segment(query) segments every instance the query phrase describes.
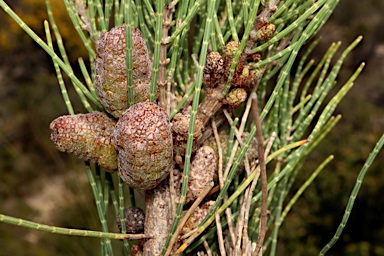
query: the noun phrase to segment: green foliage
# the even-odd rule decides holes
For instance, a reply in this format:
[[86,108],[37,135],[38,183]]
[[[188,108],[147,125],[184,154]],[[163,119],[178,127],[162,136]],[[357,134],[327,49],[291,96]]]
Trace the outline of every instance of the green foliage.
[[[336,106],[352,87],[364,64],[360,65],[343,86],[336,86],[336,78],[345,59],[350,52],[361,41],[360,36],[333,61],[340,44],[332,44],[321,60],[315,63],[306,59],[318,41],[314,42],[304,55],[300,55],[303,46],[309,43],[329,17],[338,2],[337,0],[301,1],[276,1],[278,9],[268,5],[275,1],[247,1],[241,5],[227,1],[206,1],[200,0],[188,2],[142,1],[86,1],[86,10],[77,2],[64,0],[65,7],[88,55],[86,63],[80,58],[81,74],[75,71],[65,49],[72,52],[61,39],[62,30],[55,25],[50,2],[46,1],[50,20],[44,23],[45,35],[40,37],[32,30],[1,0],[0,5],[32,39],[42,47],[52,59],[64,101],[69,113],[73,114],[81,108],[91,111],[95,109],[103,109],[93,88],[95,51],[94,43],[102,32],[107,31],[110,23],[116,26],[125,22],[127,37],[126,44],[127,88],[130,105],[133,101],[132,78],[132,43],[130,39],[131,27],[139,26],[152,50],[154,61],[150,100],[154,101],[157,93],[159,106],[166,107],[166,83],[172,84],[171,94],[184,96],[178,106],[171,110],[171,120],[190,98],[191,113],[185,156],[183,163],[184,172],[181,198],[163,254],[167,248],[182,216],[193,150],[195,122],[199,115],[209,92],[203,85],[206,57],[209,50],[221,50],[229,40],[240,40],[240,44],[228,66],[227,78],[217,92],[219,105],[237,77],[238,67],[248,63],[251,70],[258,70],[263,75],[256,88],[251,88],[250,94],[256,92],[260,103],[264,139],[269,139],[271,144],[267,147],[271,152],[267,158],[269,174],[268,184],[269,194],[268,202],[260,202],[262,185],[258,184],[254,193],[249,191],[249,239],[255,242],[264,231],[258,229],[261,216],[258,208],[268,203],[268,209],[273,217],[268,220],[268,230],[263,250],[275,256],[278,239],[287,237],[293,229],[296,235],[305,236],[308,230],[299,227],[303,220],[297,216],[311,216],[310,209],[302,209],[291,218],[287,214],[307,187],[320,188],[322,195],[307,193],[305,199],[316,203],[322,198],[330,198],[340,210],[340,200],[346,205],[346,196],[335,201],[333,189],[341,186],[336,180],[311,185],[314,179],[333,157],[320,157],[323,164],[319,166],[304,165],[306,158],[319,144],[339,120],[341,116],[333,116]],[[230,140],[234,153],[239,146],[242,152],[235,159],[226,161],[224,167],[228,175],[215,200],[215,204],[193,235],[180,246],[179,251],[197,249],[205,239],[212,241],[212,251],[217,244],[216,229],[209,226],[215,219],[214,211],[221,214],[230,206],[235,222],[240,223],[241,197],[248,194],[248,187],[258,175],[260,166],[256,164],[247,170],[250,176],[235,174],[256,132],[256,126],[248,115],[253,101],[250,97],[232,116],[226,114],[230,125],[232,118],[242,121],[237,128],[238,132],[249,131],[249,137],[243,142]],[[79,230],[58,229],[0,215],[0,221],[37,229],[65,234],[95,235],[101,237],[100,250],[101,255],[113,255],[115,243],[110,240],[122,238],[110,230],[116,214],[122,215],[128,193],[124,193],[124,185],[118,177],[113,177],[87,164],[86,170],[96,204],[93,214],[97,211],[102,232],[86,232]],[[383,137],[363,168],[350,198],[347,214],[339,226],[344,228],[366,171],[383,145]],[[261,16],[276,26],[276,31],[259,40],[254,25],[259,23]],[[24,169],[22,154],[8,143],[4,153],[20,161],[20,169]],[[352,164],[362,163],[360,155],[353,155],[346,146],[344,153]],[[262,60],[247,63],[250,53],[260,53]],[[287,243],[282,246],[284,251],[300,252],[293,245]],[[308,178],[301,178],[302,169],[309,170],[312,176]],[[296,197],[292,191],[296,182],[302,184]],[[76,107],[77,99],[72,103],[75,91],[83,107]],[[64,165],[63,169],[69,169],[71,165],[63,164],[58,160],[53,166]],[[228,220],[223,217],[220,224],[227,229]],[[125,239],[124,244],[125,255],[131,250]],[[34,104],[30,104],[35,113],[43,112]],[[336,242],[342,231],[340,227],[332,243]],[[10,175],[5,178],[15,185],[14,176]],[[316,253],[320,250],[311,247],[305,252]],[[346,184],[353,184],[349,175],[345,175]],[[376,138],[372,136],[370,146],[363,150],[368,152]],[[308,237],[314,243],[319,243],[318,237]],[[330,222],[330,216],[324,213],[325,223]],[[322,210],[319,204],[312,204],[315,210]],[[359,250],[348,246],[348,253]],[[55,34],[57,49],[51,38]],[[280,226],[285,227],[285,233],[280,232]],[[139,10],[137,18],[131,14]],[[356,138],[356,144],[360,145],[359,140],[364,138]],[[231,139],[235,130],[232,124]],[[336,168],[349,170],[348,166]],[[191,54],[197,59],[194,64]],[[62,73],[67,75],[69,79],[63,78]],[[322,225],[324,221],[314,219]],[[363,249],[367,246],[363,244],[359,248]],[[207,231],[201,238],[197,237]]]

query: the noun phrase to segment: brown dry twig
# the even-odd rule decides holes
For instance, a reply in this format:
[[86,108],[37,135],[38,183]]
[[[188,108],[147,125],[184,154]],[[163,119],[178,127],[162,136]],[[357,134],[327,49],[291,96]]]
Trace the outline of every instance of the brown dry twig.
[[257,246],[254,252],[254,255],[258,255],[262,247],[264,240],[266,232],[267,212],[267,202],[268,198],[267,181],[266,166],[263,143],[263,137],[261,123],[258,111],[258,102],[256,92],[251,95],[252,99],[252,113],[256,127],[256,138],[258,142],[258,148],[259,162],[261,177],[262,198],[261,205],[261,215],[260,222],[259,235],[258,239]]
[[181,231],[188,219],[199,205],[206,196],[210,191],[212,188],[211,186],[207,186],[201,193],[194,203],[192,205],[188,210],[186,214],[184,215],[172,237],[172,238],[165,254],[163,255],[168,256],[172,252],[172,248],[176,242]]

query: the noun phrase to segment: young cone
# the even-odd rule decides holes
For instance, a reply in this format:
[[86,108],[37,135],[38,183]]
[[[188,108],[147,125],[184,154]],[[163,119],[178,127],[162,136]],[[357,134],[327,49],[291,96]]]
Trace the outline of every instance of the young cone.
[[68,115],[57,118],[51,122],[50,127],[52,131],[51,135],[51,139],[54,143],[56,148],[61,151],[73,154],[85,161],[95,162],[107,171],[115,171],[117,168],[117,155],[114,147],[112,143],[112,137],[114,128],[116,123],[106,115],[100,112],[92,112],[87,114]]
[[147,102],[143,102],[134,105],[124,112],[116,125],[113,142],[118,153],[118,168],[120,177],[130,186],[137,189],[145,190],[152,189],[166,177],[170,170],[172,163],[173,147],[171,130],[168,116],[164,110],[156,104]]
[[[95,85],[100,101],[108,113],[112,114],[114,117],[119,118],[124,110],[128,109],[128,99],[126,73],[125,25],[112,29],[101,36],[98,41],[96,50],[97,56],[95,63]],[[133,71],[132,71],[134,87],[134,97],[135,103],[147,101],[149,98],[152,73],[152,61],[148,54],[144,39],[140,31],[136,28],[132,28],[132,51]]]

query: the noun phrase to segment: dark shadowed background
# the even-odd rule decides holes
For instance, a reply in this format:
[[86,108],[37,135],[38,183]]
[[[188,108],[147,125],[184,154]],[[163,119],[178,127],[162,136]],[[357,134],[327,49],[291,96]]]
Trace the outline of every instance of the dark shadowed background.
[[[101,230],[83,163],[79,160],[56,150],[50,140],[49,124],[54,118],[67,113],[58,85],[51,60],[4,12],[0,10],[0,212],[9,215],[52,225]],[[297,203],[283,225],[278,250],[278,255],[316,255],[332,237],[340,221],[357,175],[369,153],[384,130],[384,1],[366,0],[342,0],[331,19],[321,31],[322,41],[312,57],[318,61],[331,42],[342,41],[342,50],[359,35],[364,35],[364,40],[350,55],[346,60],[338,80],[342,85],[362,61],[366,62],[366,67],[349,93],[336,110],[343,118],[331,133],[311,155],[297,182],[298,187],[328,155],[333,154],[335,158],[320,175]],[[381,152],[367,174],[349,221],[341,238],[328,255],[384,255],[384,222],[381,216],[384,209],[384,153]],[[99,242],[94,239],[54,235],[0,223],[0,255],[95,255],[99,249]],[[77,57],[87,57],[80,41],[68,18],[61,0],[51,0],[57,21],[73,65],[78,72]],[[32,29],[44,38],[42,20],[47,19],[44,0],[7,1]],[[67,86],[76,112],[85,112],[71,86]]]

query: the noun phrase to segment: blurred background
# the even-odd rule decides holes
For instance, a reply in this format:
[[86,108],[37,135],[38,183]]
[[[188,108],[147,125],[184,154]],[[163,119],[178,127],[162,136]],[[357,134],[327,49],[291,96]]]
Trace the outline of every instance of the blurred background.
[[[49,124],[54,118],[67,113],[58,85],[50,57],[19,28],[4,12],[0,12],[0,213],[57,226],[86,229],[101,230],[83,163],[76,158],[56,150],[50,140]],[[342,217],[349,196],[361,167],[384,130],[384,14],[384,1],[366,0],[342,0],[335,12],[321,32],[323,39],[311,57],[318,61],[332,42],[342,41],[342,50],[359,35],[364,35],[364,40],[349,56],[345,62],[338,80],[340,85],[345,82],[361,62],[366,62],[366,67],[351,90],[335,111],[344,117],[323,142],[310,156],[297,182],[297,188],[328,155],[333,154],[335,158],[301,197],[282,226],[278,250],[278,255],[316,255],[333,236]],[[367,174],[348,223],[340,239],[327,255],[384,255],[384,222],[381,214],[384,209],[384,200],[381,196],[384,192],[384,152],[381,152]],[[54,235],[0,223],[1,255],[94,255],[98,253],[100,243],[95,239]],[[77,57],[86,57],[86,53],[67,15],[61,0],[51,0],[55,16],[71,61],[78,72]],[[15,0],[7,2],[37,34],[44,38],[43,20],[47,18],[44,0]],[[85,112],[73,90],[68,86],[70,96],[76,113]]]

